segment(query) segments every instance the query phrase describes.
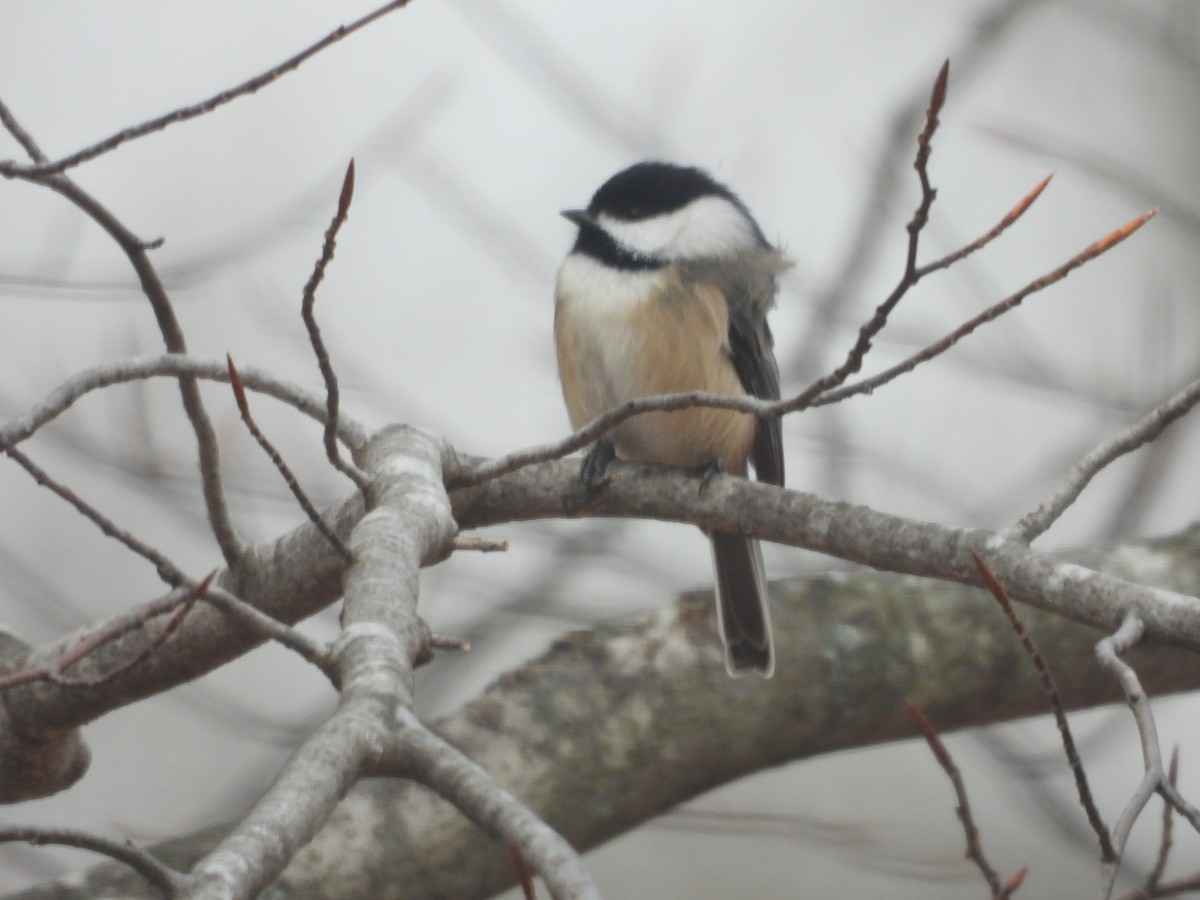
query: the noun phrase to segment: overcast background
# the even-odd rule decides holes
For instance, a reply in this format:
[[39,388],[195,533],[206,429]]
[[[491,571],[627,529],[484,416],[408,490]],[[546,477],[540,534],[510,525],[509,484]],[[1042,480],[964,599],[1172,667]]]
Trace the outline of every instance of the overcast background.
[[[882,370],[1152,206],[1163,211],[1145,231],[935,362],[870,397],[784,421],[789,486],[957,526],[1004,527],[1048,497],[1071,462],[1197,375],[1200,83],[1200,6],[1190,2],[984,2],[980,0],[535,3],[421,0],[350,38],[259,94],[83,165],[74,176],[144,239],[166,238],[156,255],[195,353],[257,365],[316,389],[320,382],[297,312],[348,159],[357,159],[357,196],[317,305],[348,411],[371,426],[405,420],[442,432],[463,452],[494,455],[565,433],[551,344],[553,274],[573,235],[557,210],[584,204],[607,175],[642,157],[703,165],[741,194],[765,230],[796,258],[773,319],[786,394],[841,360],[859,325],[900,276],[906,224],[918,197],[911,162],[931,83],[944,58],[951,58],[950,92],[929,171],[940,192],[921,255],[927,261],[986,231],[1049,171],[1056,178],[1022,223],[977,257],[924,283],[905,300],[866,367]],[[922,745],[906,744],[811,761],[725,789],[588,857],[611,897],[978,896],[984,889],[965,862],[949,786]],[[369,4],[0,1],[0,96],[52,158],[246,79],[370,8]],[[267,648],[189,687],[109,716],[87,729],[96,759],[86,779],[63,796],[0,810],[0,820],[75,825],[146,842],[239,814],[334,699],[321,679],[283,651]],[[554,521],[498,529],[513,545],[507,555],[460,555],[424,575],[422,607],[434,630],[469,634],[476,649],[423,670],[419,698],[431,716],[450,710],[564,630],[661,604],[710,580],[707,544],[690,528],[651,523]],[[151,314],[117,248],[57,195],[6,181],[0,184],[0,418],[14,416],[76,370],[162,348]],[[166,381],[93,395],[26,445],[36,460],[195,574],[220,560],[204,526],[190,434]],[[0,622],[35,644],[160,593],[155,575],[11,466],[0,464]],[[991,859],[1005,873],[1030,865],[1029,896],[1092,896],[1097,863],[1049,722],[1035,721],[953,739]],[[1105,473],[1042,542],[1066,548],[1176,530],[1197,515],[1196,418]],[[227,392],[206,388],[242,533],[269,540],[302,518],[284,487],[243,430]],[[1141,775],[1137,738],[1121,710],[1077,716],[1087,759],[1110,820]],[[316,426],[261,399],[255,413],[317,499],[328,502],[350,490],[323,465]],[[0,889],[13,889],[93,856],[0,847]],[[1159,702],[1164,746],[1184,740],[1184,786],[1197,786],[1193,699]],[[767,551],[773,577],[843,567],[840,563],[785,548]],[[1137,834],[1131,870],[1153,858],[1156,813]],[[319,637],[334,634],[333,611],[305,627]],[[22,158],[5,133],[0,158]]]

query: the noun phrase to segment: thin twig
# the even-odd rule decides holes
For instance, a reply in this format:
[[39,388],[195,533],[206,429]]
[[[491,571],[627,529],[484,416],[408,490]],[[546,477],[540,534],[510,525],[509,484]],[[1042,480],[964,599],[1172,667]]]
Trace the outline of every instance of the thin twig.
[[1039,197],[1053,177],[1053,173],[1048,175],[1040,182],[1023,198],[990,230],[972,242],[940,259],[917,268],[914,274],[919,279],[931,273],[951,266],[988,245],[1018,220]]
[[914,369],[919,365],[941,355],[975,330],[1017,307],[1028,297],[1060,281],[1074,270],[1098,257],[1126,239],[1140,228],[1156,214],[1158,210],[1149,210],[1089,246],[1062,265],[1029,283],[1013,294],[985,310],[942,338],[900,363],[876,375],[823,394],[810,405],[822,406],[840,402],[852,396],[871,393],[877,388]]
[[675,411],[699,406],[733,410],[768,417],[775,413],[779,402],[767,402],[748,395],[735,396],[703,392],[685,392],[681,393],[639,398],[627,402],[603,414],[560,440],[524,449],[468,467],[462,468],[447,479],[447,488],[454,489],[475,486],[537,463],[559,458],[592,443],[629,418],[651,411]]
[[510,843],[508,846],[514,867],[517,873],[518,880],[526,900],[536,900],[536,892],[533,879],[533,875],[523,853],[518,845]]
[[1079,798],[1089,822],[1099,841],[1102,861],[1109,862],[1117,857],[1109,831],[1096,805],[1070,728],[1065,709],[1053,677],[1031,637],[1016,613],[1006,590],[992,570],[977,553],[972,552],[972,558],[982,577],[986,586],[996,599],[1034,665],[1051,705],[1068,763],[1073,773]]
[[[167,292],[146,251],[153,245],[137,237],[108,209],[64,174],[37,176],[19,170],[4,174],[42,185],[62,195],[88,216],[111,237],[126,256],[138,277],[143,293],[149,301],[165,345],[169,353],[187,353],[186,341]],[[242,544],[232,523],[220,478],[219,449],[215,430],[205,410],[196,380],[189,375],[178,378],[182,404],[197,441],[202,487],[210,525],[227,564],[233,568],[241,558]],[[11,133],[23,135],[22,144],[38,163],[45,161],[32,138],[23,131],[10,110],[2,107],[3,122]]]
[[163,615],[173,612],[185,601],[192,591],[181,587],[160,598],[140,605],[118,616],[96,630],[86,634],[56,657],[34,666],[0,675],[0,691],[11,689],[24,684],[42,680],[56,680],[61,671],[74,665],[101,647]]
[[1172,881],[1161,882],[1151,889],[1144,886],[1135,889],[1120,896],[1118,900],[1155,900],[1192,894],[1200,890],[1200,871],[1190,876]]
[[96,676],[72,677],[64,674],[65,665],[57,667],[49,673],[49,680],[63,687],[95,687],[107,683],[137,666],[166,641],[176,630],[193,607],[196,601],[205,594],[217,573],[216,569],[193,587],[182,601],[179,608],[168,621],[165,626],[134,655],[116,666]]
[[157,889],[170,898],[175,896],[185,881],[185,876],[166,866],[151,854],[127,841],[119,841],[75,829],[37,827],[6,826],[0,828],[0,842],[22,841],[37,846],[52,844],[79,848],[108,856],[131,867]]
[[355,167],[352,159],[345,174],[336,212],[326,232],[321,254],[304,288],[302,298],[302,316],[326,387],[327,399],[327,416],[324,435],[325,450],[330,463],[353,481],[362,491],[369,485],[366,475],[354,465],[341,458],[336,440],[339,402],[339,391],[337,379],[315,317],[314,309],[317,289],[334,254],[337,234],[347,217],[353,196]]
[[983,851],[978,829],[974,822],[961,773],[933,724],[916,704],[910,701],[906,704],[910,715],[940,766],[949,778],[955,791],[957,801],[956,812],[963,827],[966,839],[966,857],[975,864],[990,888],[993,898],[1000,898],[1004,889],[998,874],[987,861]]
[[452,548],[456,551],[476,551],[484,553],[497,552],[506,552],[509,548],[509,542],[505,540],[496,540],[468,535],[456,534],[452,542]]
[[5,103],[0,99],[0,121],[26,152],[29,157],[39,164],[46,162],[47,158],[34,139],[20,124]]
[[471,644],[470,639],[465,637],[445,634],[435,632],[430,635],[429,642],[430,648],[450,651],[467,652],[471,650]]
[[230,382],[240,414],[249,431],[274,464],[308,518],[345,560],[352,560],[352,553],[338,535],[326,524],[317,510],[280,454],[257,425],[252,416],[243,383],[231,356],[227,354],[227,363]]
[[857,339],[841,365],[809,386],[800,396],[814,398],[842,384],[848,377],[861,369],[863,360],[871,348],[873,340],[885,326],[891,313],[899,302],[920,279],[916,263],[920,235],[928,220],[928,216],[937,192],[931,185],[928,175],[928,161],[932,151],[932,138],[939,124],[939,115],[945,102],[949,71],[949,59],[943,63],[935,80],[926,114],[926,123],[917,139],[918,148],[914,164],[921,187],[921,198],[913,215],[906,227],[908,234],[905,269],[900,280],[889,296],[877,307],[872,318],[861,326]]
[[1188,412],[1200,402],[1200,379],[1197,379],[1128,428],[1095,448],[1080,460],[1067,474],[1062,484],[1050,500],[1025,516],[1014,527],[1026,541],[1032,541],[1052,526],[1078,497],[1096,475],[1115,460],[1155,440],[1168,426]]
[[111,520],[69,488],[54,479],[43,469],[35,463],[20,449],[0,435],[0,449],[27,471],[38,484],[47,488],[70,504],[86,518],[93,522],[105,535],[118,541],[135,553],[153,564],[159,577],[174,588],[189,582],[187,576],[164,555],[136,537],[132,533],[120,528]]
[[[1174,808],[1170,802],[1164,799],[1161,826],[1161,834],[1159,848],[1155,863],[1145,882],[1145,890],[1149,893],[1157,887],[1163,876],[1173,844]],[[1177,787],[1179,759],[1178,744],[1173,749],[1168,771],[1168,783],[1173,787]]]
[[222,589],[212,588],[204,595],[203,599],[243,625],[255,634],[265,639],[274,641],[291,650],[316,667],[328,678],[335,688],[340,690],[340,677],[336,663],[327,648],[320,645],[297,630],[273,618],[246,601]]
[[1115,859],[1106,862],[1102,870],[1102,886],[1100,895],[1103,899],[1111,896],[1123,852],[1132,827],[1152,796],[1166,784],[1155,721],[1146,694],[1134,669],[1119,657],[1140,640],[1144,630],[1143,622],[1132,609],[1126,615],[1117,631],[1096,643],[1096,656],[1099,663],[1117,678],[1135,719],[1143,752],[1144,775],[1113,828],[1113,842],[1116,852]]
[[[172,125],[207,114],[237,98],[254,93],[296,68],[313,56],[385,15],[407,5],[410,0],[393,0],[349,24],[339,27],[309,47],[268,70],[238,85],[190,106],[182,107],[138,125],[126,128],[98,142],[53,162],[47,161],[43,155],[35,166],[20,167],[10,162],[0,162],[0,175],[39,178],[55,175],[108,152],[127,142],[164,129]],[[5,119],[5,124],[31,156],[37,159],[25,142]]]
[[1200,809],[1185,800],[1175,787],[1169,783],[1164,781],[1157,788],[1159,794],[1172,805],[1176,812],[1185,818],[1195,831],[1200,832]]

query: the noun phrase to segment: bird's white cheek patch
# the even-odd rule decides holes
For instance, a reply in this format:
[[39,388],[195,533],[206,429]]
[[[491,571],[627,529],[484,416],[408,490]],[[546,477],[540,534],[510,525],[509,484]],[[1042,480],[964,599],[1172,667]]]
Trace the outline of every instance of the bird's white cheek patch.
[[603,213],[598,216],[598,222],[619,244],[642,255],[677,261],[732,255],[757,246],[757,239],[752,227],[739,209],[723,197],[703,197],[673,212],[634,222],[620,220]]

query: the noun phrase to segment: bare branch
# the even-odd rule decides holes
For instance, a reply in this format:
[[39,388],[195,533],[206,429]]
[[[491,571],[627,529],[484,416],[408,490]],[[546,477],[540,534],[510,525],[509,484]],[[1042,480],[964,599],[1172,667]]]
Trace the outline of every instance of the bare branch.
[[536,900],[536,892],[533,880],[533,876],[528,864],[519,846],[515,844],[510,844],[509,849],[522,891],[526,900]]
[[471,650],[471,642],[467,637],[435,633],[430,634],[430,644],[431,648],[451,651],[467,652]]
[[[26,152],[35,163],[44,163],[47,159],[35,140],[20,124],[5,103],[0,99],[0,121]],[[1,175],[4,169],[0,168]]]
[[509,548],[509,542],[505,540],[495,540],[474,536],[459,534],[455,535],[452,548],[456,551],[476,551],[484,553],[499,552],[506,552]]
[[1107,863],[1117,858],[1109,831],[1096,805],[1070,729],[1065,709],[1053,677],[1031,637],[1020,620],[1003,585],[989,566],[977,553],[972,552],[972,558],[982,577],[986,586],[998,602],[1035,667],[1051,705],[1064,750],[1075,780],[1080,802],[1099,841],[1102,861]]
[[1156,726],[1147,697],[1133,668],[1121,660],[1120,656],[1141,639],[1144,629],[1141,619],[1131,611],[1114,634],[1099,641],[1095,649],[1098,663],[1117,678],[1133,713],[1142,746],[1145,775],[1113,828],[1112,839],[1116,856],[1112,860],[1106,860],[1103,868],[1101,897],[1111,896],[1122,854],[1134,823],[1164,778]]
[[818,396],[844,383],[847,378],[861,369],[863,360],[871,348],[873,340],[885,326],[891,313],[899,302],[920,279],[916,263],[920,235],[928,220],[928,216],[937,193],[930,183],[927,168],[932,149],[932,139],[939,123],[939,116],[945,100],[949,73],[949,62],[947,58],[936,77],[926,113],[926,124],[917,139],[918,148],[914,164],[921,187],[921,197],[918,206],[906,227],[908,234],[905,268],[900,280],[889,296],[879,305],[871,319],[860,327],[858,337],[843,363],[832,372],[820,378],[798,396],[805,399],[802,409]]
[[1152,888],[1142,887],[1136,889],[1121,896],[1120,900],[1157,900],[1157,898],[1165,898],[1181,896],[1200,891],[1200,872],[1187,877],[1167,882],[1160,882]]
[[935,271],[947,268],[983,248],[998,237],[1020,218],[1039,197],[1053,177],[1053,173],[1044,178],[1001,219],[999,223],[983,235],[953,253],[918,268],[914,274],[919,279]]
[[560,440],[517,451],[494,459],[478,461],[470,467],[464,467],[453,473],[446,482],[449,489],[457,489],[479,485],[535,464],[560,458],[595,441],[629,418],[650,411],[674,411],[700,406],[728,409],[766,416],[777,405],[747,395],[735,396],[701,392],[682,393],[640,398],[628,402],[598,417]]
[[174,897],[185,882],[184,876],[160,862],[151,854],[127,841],[119,841],[76,829],[37,827],[0,826],[0,842],[11,842],[22,841],[37,846],[52,844],[79,848],[108,856],[129,866],[167,897]]
[[[225,382],[229,380],[227,364],[223,361],[178,354],[166,354],[107,363],[71,376],[35,406],[0,427],[0,437],[13,444],[20,443],[67,410],[78,400],[93,391],[110,386],[158,377],[177,377],[184,374],[207,380]],[[326,400],[251,366],[239,371],[245,387],[270,396],[291,406],[319,422],[326,422]],[[339,415],[338,430],[340,439],[354,450],[366,440],[366,430],[362,425],[344,414]]]
[[111,520],[69,488],[54,479],[5,437],[0,434],[0,449],[27,471],[39,484],[49,489],[67,502],[99,528],[105,535],[118,541],[132,551],[153,564],[160,578],[174,588],[188,583],[188,577],[164,555],[129,532],[120,528]]
[[265,639],[271,640],[293,651],[320,670],[331,682],[336,689],[340,689],[340,677],[335,663],[328,649],[319,645],[295,629],[268,615],[244,600],[220,588],[211,588],[205,594],[203,599],[238,621],[252,632]]
[[545,882],[554,900],[599,900],[600,896],[578,855],[562,836],[547,825],[509,793],[498,786],[490,775],[451,744],[425,727],[409,710],[399,709],[398,714],[400,748],[397,763],[415,779],[453,804],[466,816],[510,846],[516,846]]
[[1061,485],[1050,500],[1025,516],[1014,527],[1028,541],[1032,541],[1051,527],[1080,495],[1094,477],[1113,461],[1156,439],[1168,426],[1191,410],[1200,400],[1200,379],[1197,379],[1127,429],[1093,449],[1070,470]]
[[322,519],[319,513],[280,454],[266,437],[253,419],[243,384],[231,356],[227,355],[227,361],[229,378],[241,416],[248,429],[283,477],[290,490],[309,519],[344,558],[350,560],[352,555],[345,544]]
[[140,605],[116,617],[93,631],[86,634],[70,647],[44,663],[0,676],[0,691],[14,688],[24,684],[45,679],[62,684],[65,680],[55,677],[57,673],[76,664],[96,651],[100,647],[127,633],[142,627],[155,618],[176,610],[187,598],[192,591],[179,587],[163,597]]
[[1120,579],[1064,560],[1061,555],[1037,552],[1008,530],[959,529],[888,514],[866,507],[728,476],[716,476],[702,494],[697,491],[697,477],[674,467],[616,461],[612,465],[613,480],[596,495],[580,499],[578,463],[561,459],[514,472],[492,482],[452,492],[455,520],[463,530],[545,517],[638,517],[695,524],[703,528],[733,529],[759,539],[810,550],[880,569],[982,586],[983,579],[970,557],[972,549],[985,557],[1013,600],[1055,612],[1106,631],[1114,629],[1129,608],[1138,609],[1152,640],[1200,650],[1200,618],[1194,597]]
[[333,257],[336,244],[336,236],[347,217],[353,196],[354,180],[354,163],[352,159],[345,174],[336,213],[326,232],[322,252],[303,290],[302,305],[302,316],[326,386],[327,396],[327,414],[324,441],[328,459],[333,466],[352,480],[360,490],[366,490],[367,477],[354,465],[343,460],[339,454],[336,439],[339,410],[339,391],[337,378],[321,335],[314,311],[317,287],[323,279],[325,270]]
[[[1174,808],[1170,802],[1164,799],[1163,806],[1160,843],[1158,852],[1154,866],[1146,878],[1145,889],[1148,893],[1156,888],[1163,877],[1173,844]],[[1168,773],[1168,782],[1173,788],[1177,788],[1179,759],[1178,746],[1173,747]]]
[[1028,297],[1060,281],[1074,270],[1098,257],[1122,242],[1140,228],[1156,214],[1157,210],[1152,210],[1137,217],[1089,246],[1062,265],[1029,283],[1016,292],[969,320],[941,339],[896,365],[876,375],[821,395],[811,405],[822,406],[840,402],[854,395],[871,393],[877,388],[914,369],[919,365],[941,355],[975,330],[1017,307]]
[[0,103],[0,119],[38,164],[34,166],[22,167],[0,161],[0,176],[36,179],[54,175],[104,154],[127,142],[164,129],[172,125],[207,114],[237,98],[254,93],[295,69],[310,58],[385,15],[407,5],[410,0],[393,0],[349,24],[341,26],[309,47],[268,70],[240,84],[190,106],[182,107],[138,125],[126,128],[92,145],[53,162],[47,160],[20,127],[6,117]]
[[113,680],[138,665],[165,642],[178,628],[199,597],[203,596],[217,573],[215,569],[191,589],[181,602],[178,609],[167,622],[165,626],[134,655],[116,666],[94,676],[82,677],[71,677],[64,674],[66,666],[62,665],[51,668],[48,677],[57,684],[68,687],[95,687]]
[[908,711],[940,766],[950,779],[957,798],[956,812],[962,825],[966,838],[966,855],[977,867],[991,890],[993,898],[1005,898],[1012,892],[1006,893],[997,873],[986,860],[980,840],[978,829],[974,822],[961,773],[933,724],[916,704],[908,701]]
[[[25,174],[18,170],[6,174],[12,177],[42,185],[62,195],[88,216],[110,236],[126,256],[139,279],[143,293],[150,303],[167,350],[172,353],[187,353],[186,341],[165,288],[147,253],[150,244],[137,237],[103,205],[64,174],[40,176]],[[234,567],[242,553],[242,545],[231,520],[220,479],[219,449],[215,431],[205,409],[195,378],[183,376],[178,379],[183,407],[196,437],[204,499],[211,527],[227,564]],[[24,134],[11,111],[4,108],[4,124],[14,133]],[[30,137],[27,150],[37,148]]]

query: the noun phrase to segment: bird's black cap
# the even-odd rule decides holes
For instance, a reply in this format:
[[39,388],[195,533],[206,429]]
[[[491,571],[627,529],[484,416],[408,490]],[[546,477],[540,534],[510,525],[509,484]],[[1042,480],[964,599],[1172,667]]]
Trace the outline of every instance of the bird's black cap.
[[615,174],[596,191],[587,209],[588,214],[593,217],[603,213],[625,221],[635,221],[673,212],[700,198],[708,196],[722,197],[733,203],[753,222],[753,218],[738,196],[700,168],[682,166],[660,161],[642,161]]

